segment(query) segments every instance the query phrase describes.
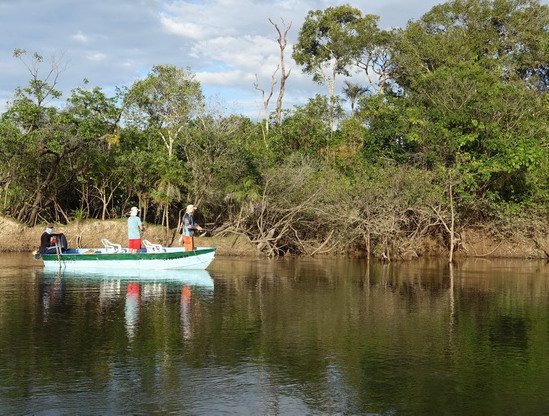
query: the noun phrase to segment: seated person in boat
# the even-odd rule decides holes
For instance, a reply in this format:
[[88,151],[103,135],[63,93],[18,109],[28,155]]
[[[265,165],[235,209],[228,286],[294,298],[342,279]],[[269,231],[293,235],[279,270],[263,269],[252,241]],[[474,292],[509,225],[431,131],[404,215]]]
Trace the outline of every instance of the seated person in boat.
[[60,246],[61,251],[65,251],[67,247],[66,239],[63,233],[53,233],[54,229],[53,224],[47,224],[45,231],[42,234],[40,238],[40,246],[38,252],[41,254],[56,253],[56,246]]

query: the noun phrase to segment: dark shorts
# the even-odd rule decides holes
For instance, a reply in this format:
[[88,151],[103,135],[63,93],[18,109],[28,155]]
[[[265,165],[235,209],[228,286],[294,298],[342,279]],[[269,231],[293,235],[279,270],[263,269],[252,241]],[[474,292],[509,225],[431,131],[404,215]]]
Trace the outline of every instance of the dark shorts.
[[141,239],[132,239],[128,240],[128,248],[130,249],[134,249],[139,250],[141,247]]

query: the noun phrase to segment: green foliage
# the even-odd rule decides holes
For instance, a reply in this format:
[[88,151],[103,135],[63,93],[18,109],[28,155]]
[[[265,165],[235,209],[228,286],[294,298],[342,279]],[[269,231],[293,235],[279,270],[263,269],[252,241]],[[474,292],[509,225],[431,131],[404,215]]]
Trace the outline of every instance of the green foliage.
[[549,20],[549,7],[534,0],[455,0],[436,6],[417,21],[409,24],[407,28],[398,34],[393,52],[394,76],[399,85],[405,88],[411,86],[418,77],[443,66],[452,67],[468,61],[477,62],[489,72],[494,72],[506,79],[518,78],[534,86],[547,85],[547,60],[549,35],[546,28]]
[[73,213],[73,219],[76,221],[81,221],[85,219],[86,218],[86,214],[85,210],[81,209],[76,209]]
[[[41,77],[38,68],[46,63],[38,53],[29,57],[24,50],[13,51],[31,73],[28,85],[18,89],[0,120],[0,192],[2,212],[33,225],[39,218],[66,222],[72,217],[101,218],[124,215],[130,205],[140,205],[148,221],[173,224],[187,203],[200,204],[201,212],[223,230],[246,234],[266,253],[313,252],[327,248],[368,248],[390,258],[405,249],[405,239],[436,231],[453,207],[457,226],[483,221],[498,221],[501,225],[528,223],[541,230],[549,207],[549,106],[547,93],[548,67],[548,7],[533,0],[456,0],[441,4],[400,30],[382,31],[377,26],[378,18],[346,5],[308,12],[292,55],[305,71],[329,86],[328,96],[313,96],[306,104],[285,110],[281,123],[256,123],[245,117],[219,113],[206,106],[200,84],[189,69],[155,65],[146,77],[110,96],[97,87],[75,88],[62,107],[51,104],[60,98],[56,77]],[[351,113],[346,115],[335,92],[335,77],[359,71],[369,79],[365,86],[347,81],[342,92],[351,103]],[[521,223],[510,218],[529,218]]]
[[127,116],[130,120],[142,125],[158,128],[174,128],[188,121],[201,110],[203,97],[199,83],[189,69],[185,70],[170,66],[159,65],[154,67],[146,79],[135,82],[126,96],[125,101]]
[[309,11],[307,16],[298,36],[298,42],[294,47],[293,58],[299,64],[304,66],[304,71],[313,75],[313,79],[317,82],[323,82],[322,67],[331,61],[335,59],[334,72],[345,75],[349,75],[348,68],[356,57],[356,50],[351,46],[357,43],[356,38],[358,34],[358,26],[362,16],[361,10],[344,5],[320,10]]
[[[330,125],[331,115],[331,110],[329,100],[326,96],[317,95],[311,99],[303,106],[296,106],[293,112],[292,112],[285,117],[281,126],[274,128],[271,134],[271,140],[278,154],[285,155],[295,152],[306,154],[310,156],[316,156],[325,149],[332,144],[332,134]],[[337,119],[343,115],[343,110],[336,100],[334,113]]]

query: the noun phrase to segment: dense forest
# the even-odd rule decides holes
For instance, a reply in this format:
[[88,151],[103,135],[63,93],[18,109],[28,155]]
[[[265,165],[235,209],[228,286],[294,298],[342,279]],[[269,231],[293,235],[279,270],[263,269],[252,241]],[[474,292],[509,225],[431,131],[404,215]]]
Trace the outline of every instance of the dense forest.
[[[414,249],[414,242],[425,235],[441,239],[452,254],[461,244],[462,230],[478,226],[504,237],[518,231],[532,237],[546,233],[549,220],[549,98],[549,7],[536,0],[456,0],[436,6],[404,28],[380,30],[377,17],[347,5],[308,12],[292,51],[286,51],[286,35],[291,26],[276,27],[281,61],[269,92],[256,85],[268,115],[258,123],[240,115],[229,115],[206,104],[200,84],[189,68],[156,65],[145,78],[109,97],[101,87],[76,87],[65,100],[56,86],[62,73],[58,63],[46,61],[41,55],[16,48],[13,55],[29,73],[28,84],[17,89],[0,119],[0,214],[31,225],[46,221],[69,222],[74,220],[124,218],[132,205],[138,205],[145,221],[175,228],[187,203],[199,205],[201,220],[213,235],[244,234],[265,254],[301,253],[306,254],[356,250],[389,259]],[[326,88],[326,95],[311,97],[305,105],[284,108],[284,83],[291,74],[285,70],[285,53],[291,54],[302,70]],[[353,82],[361,72],[369,82],[362,85]]]

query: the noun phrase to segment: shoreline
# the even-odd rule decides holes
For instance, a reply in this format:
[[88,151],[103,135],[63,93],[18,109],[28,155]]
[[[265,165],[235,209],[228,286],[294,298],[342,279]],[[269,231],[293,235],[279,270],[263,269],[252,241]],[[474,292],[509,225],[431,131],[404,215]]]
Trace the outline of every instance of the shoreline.
[[[516,234],[510,238],[495,239],[480,230],[469,229],[462,233],[462,248],[455,253],[456,258],[500,258],[545,259],[549,258],[549,235],[531,238]],[[112,242],[127,245],[127,231],[126,218],[112,220],[91,220],[75,221],[65,225],[56,225],[55,232],[65,234],[69,247],[102,247],[101,239],[106,238]],[[14,220],[0,216],[0,226],[3,232],[3,237],[0,241],[0,252],[31,252],[38,247],[40,236],[44,229],[43,225],[29,227]],[[195,237],[195,245],[200,246],[216,247],[218,256],[262,257],[261,253],[257,250],[256,246],[243,236],[234,235],[219,237]],[[418,258],[445,258],[448,252],[443,244],[432,239],[416,239],[411,246],[415,249],[409,255],[404,254],[394,260],[410,260]],[[167,232],[165,228],[155,225],[147,225],[143,238],[168,247],[179,245],[175,228]],[[364,257],[363,253],[350,252],[330,255],[336,257]]]

